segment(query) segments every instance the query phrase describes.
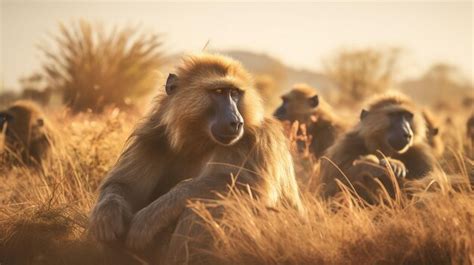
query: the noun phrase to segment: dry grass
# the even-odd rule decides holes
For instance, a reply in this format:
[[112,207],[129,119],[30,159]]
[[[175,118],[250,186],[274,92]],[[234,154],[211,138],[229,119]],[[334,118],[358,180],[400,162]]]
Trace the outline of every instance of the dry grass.
[[[229,211],[219,222],[208,217],[204,204],[194,204],[195,209],[207,222],[216,240],[214,254],[226,264],[472,264],[474,260],[474,194],[467,184],[455,190],[443,173],[434,174],[432,178],[438,185],[432,183],[429,191],[417,190],[413,198],[401,198],[378,206],[362,207],[354,197],[347,193],[337,202],[328,203],[317,200],[312,189],[306,188],[316,181],[318,165],[308,158],[302,157],[296,162],[308,213],[306,217],[299,216],[293,210],[284,208],[269,210],[259,202],[234,194],[221,202]],[[87,225],[87,215],[95,199],[97,186],[120,152],[126,138],[141,115],[110,109],[100,116],[88,113],[72,116],[56,110],[53,119],[56,123],[60,140],[54,147],[52,159],[40,170],[0,164],[0,264],[105,264],[107,253],[88,240],[84,232]],[[471,166],[468,159],[457,159],[453,156],[445,162],[457,177],[466,180]],[[119,259],[126,265],[137,261],[128,253],[123,254],[127,257]],[[464,151],[458,147],[454,151],[458,154]],[[115,261],[109,264],[120,264]]]

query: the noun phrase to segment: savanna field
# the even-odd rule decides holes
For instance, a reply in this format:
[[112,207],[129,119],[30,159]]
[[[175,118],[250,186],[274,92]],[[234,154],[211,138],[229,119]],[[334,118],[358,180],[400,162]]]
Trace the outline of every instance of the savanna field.
[[[362,207],[355,198],[347,194],[342,201],[333,204],[323,203],[309,187],[317,178],[318,164],[297,155],[297,176],[309,214],[304,220],[288,209],[279,209],[275,212],[262,211],[257,215],[255,209],[266,208],[255,201],[244,200],[223,202],[228,204],[229,213],[219,226],[227,228],[226,232],[216,231],[216,255],[229,264],[398,264],[469,264],[473,261],[474,209],[474,194],[468,184],[454,190],[451,184],[451,174],[468,182],[468,175],[472,173],[472,161],[466,155],[473,150],[468,145],[466,150],[452,150],[452,155],[441,161],[452,173],[440,172],[432,175],[433,182],[422,186],[411,199],[387,200],[384,205]],[[70,115],[58,112],[51,113],[55,123],[59,124],[56,133],[60,136],[53,148],[51,161],[40,169],[2,164],[1,201],[1,255],[7,264],[101,264],[101,254],[94,242],[89,242],[85,234],[89,212],[95,201],[97,187],[118,156],[130,131],[141,115],[112,109],[100,115],[88,114]],[[333,207],[339,208],[335,213]]]
[[[413,181],[403,190],[398,190],[394,198],[382,193],[378,204],[367,204],[348,188],[337,199],[322,200],[320,196],[319,161],[310,155],[309,150],[300,150],[298,141],[310,141],[298,132],[298,124],[285,124],[284,128],[290,140],[296,175],[306,214],[302,217],[294,209],[282,207],[270,209],[258,200],[232,191],[216,203],[225,207],[227,213],[219,220],[213,219],[203,203],[189,203],[213,234],[212,255],[223,264],[423,264],[474,264],[474,141],[467,136],[466,124],[474,109],[473,85],[450,78],[455,69],[443,64],[435,65],[419,79],[403,83],[395,82],[397,72],[394,62],[398,60],[399,49],[366,49],[337,51],[327,63],[325,75],[335,86],[319,93],[348,124],[357,124],[363,101],[371,96],[395,89],[408,94],[420,106],[432,111],[438,122],[440,136],[445,145],[444,152],[437,159],[440,169],[419,181]],[[87,231],[89,215],[97,200],[97,189],[125,146],[125,142],[145,113],[157,90],[163,89],[163,79],[180,57],[167,55],[161,48],[162,39],[152,34],[137,35],[138,29],[128,29],[111,32],[83,21],[69,27],[60,26],[56,38],[58,49],[41,48],[45,57],[43,70],[23,81],[23,93],[14,97],[32,99],[41,104],[45,114],[52,144],[49,156],[40,166],[30,166],[10,156],[11,150],[5,150],[0,159],[0,265],[27,264],[105,264],[107,253],[99,244],[88,237]],[[271,115],[280,103],[280,96],[291,88],[285,82],[300,82],[282,74],[283,64],[275,64],[264,71],[250,69],[265,104],[267,115]],[[130,250],[123,250],[117,264],[149,264],[140,254]],[[48,104],[41,101],[43,93],[31,95],[31,90],[52,91]],[[6,107],[15,100],[4,96],[1,107]],[[2,149],[5,136],[3,132],[0,139]],[[252,60],[263,60],[260,55]]]

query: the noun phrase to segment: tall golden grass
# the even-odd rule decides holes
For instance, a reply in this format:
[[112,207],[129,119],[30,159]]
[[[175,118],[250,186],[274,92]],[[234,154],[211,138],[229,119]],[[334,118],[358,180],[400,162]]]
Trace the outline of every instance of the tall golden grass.
[[[317,182],[318,163],[295,154],[299,180],[308,214],[303,218],[293,210],[284,208],[268,209],[258,201],[234,192],[223,196],[223,200],[217,203],[226,206],[226,215],[220,220],[212,219],[203,203],[194,203],[190,205],[200,215],[215,239],[212,254],[224,264],[474,264],[474,194],[468,184],[458,184],[468,182],[468,174],[472,174],[473,166],[462,146],[452,150],[453,155],[446,158],[444,163],[452,168],[449,176],[442,172],[433,173],[430,180],[414,187],[413,196],[409,198],[401,195],[394,199],[387,198],[383,204],[372,206],[363,205],[348,189],[339,200],[324,203],[316,196],[315,188],[307,188]],[[57,129],[60,140],[54,145],[52,159],[40,169],[0,164],[0,264],[103,264],[107,253],[86,238],[87,216],[95,200],[98,185],[119,154],[127,137],[140,115],[115,109],[106,109],[102,115],[87,113],[71,116],[67,112],[55,111],[52,118],[58,124]],[[126,252],[124,258],[112,264],[132,264],[140,259],[132,253]],[[461,117],[454,128],[463,133]],[[465,150],[472,153],[472,145],[466,144]],[[452,185],[452,179],[462,179],[456,185]]]

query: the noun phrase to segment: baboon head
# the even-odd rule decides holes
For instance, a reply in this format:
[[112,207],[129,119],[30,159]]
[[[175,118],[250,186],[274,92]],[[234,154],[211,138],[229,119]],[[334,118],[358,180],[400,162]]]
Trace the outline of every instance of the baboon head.
[[247,128],[258,124],[262,121],[263,111],[260,98],[253,86],[253,82],[249,73],[238,62],[223,56],[205,54],[186,58],[175,74],[169,74],[165,86],[168,99],[163,120],[167,124],[168,134],[174,147],[180,147],[185,137],[192,138],[198,141],[206,141],[206,138],[219,145],[228,146],[237,142],[243,135]]
[[378,98],[371,103],[368,109],[363,109],[360,116],[359,133],[364,139],[368,148],[373,152],[378,150],[389,156],[395,153],[405,153],[413,144],[426,136],[426,128],[420,113],[416,109],[413,103],[405,96],[397,94],[389,94]]
[[10,138],[20,142],[25,145],[44,136],[45,134],[43,126],[44,126],[44,122],[43,118],[39,112],[35,110],[32,106],[21,103],[17,103],[5,111],[0,113],[0,123],[3,123],[2,128],[6,129],[6,135]]
[[36,104],[28,101],[17,101],[4,111],[0,112],[0,129],[6,136],[6,144],[12,146],[17,146],[14,148],[28,149],[31,143],[44,138],[47,133],[46,131],[44,118],[42,112]]
[[308,122],[317,109],[320,103],[318,94],[317,94],[316,90],[305,84],[298,84],[288,93],[282,96],[281,98],[283,102],[277,109],[274,113],[275,117],[280,120],[293,122],[297,120],[304,123]]

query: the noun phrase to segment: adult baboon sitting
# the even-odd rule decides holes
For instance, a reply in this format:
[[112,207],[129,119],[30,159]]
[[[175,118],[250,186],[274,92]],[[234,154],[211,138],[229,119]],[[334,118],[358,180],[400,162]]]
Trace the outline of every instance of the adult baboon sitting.
[[[199,248],[208,245],[197,235],[203,233],[203,227],[189,224],[200,220],[194,212],[185,208],[189,199],[216,198],[216,192],[225,193],[229,185],[236,181],[236,188],[248,190],[269,206],[283,204],[301,209],[301,203],[286,140],[278,122],[264,117],[260,99],[247,72],[238,62],[223,56],[205,54],[188,57],[178,69],[176,74],[170,74],[165,85],[166,92],[157,96],[153,109],[133,133],[126,148],[100,188],[99,198],[90,218],[90,233],[99,240],[109,242],[126,238],[127,246],[133,249],[142,249],[149,246],[161,249],[161,260],[166,256],[166,264],[178,263],[186,257],[191,265],[205,261],[208,257],[199,254]],[[172,228],[177,224],[171,238],[155,236],[165,228]],[[168,244],[167,240],[171,240],[169,250],[163,251]],[[216,209],[215,218],[220,213]],[[185,246],[187,255],[183,254]]]
[[387,167],[390,167],[397,180],[402,183],[404,179],[416,179],[424,177],[435,168],[435,160],[432,150],[427,144],[425,139],[426,133],[426,126],[420,112],[414,103],[408,98],[400,94],[393,93],[376,97],[369,102],[367,110],[362,110],[360,122],[351,130],[344,135],[341,140],[328,150],[327,159],[323,159],[321,163],[321,181],[323,185],[322,190],[323,196],[327,198],[336,194],[339,190],[337,180],[350,187],[354,187],[359,195],[368,201],[376,199],[379,186],[378,179],[393,196],[394,190]]

